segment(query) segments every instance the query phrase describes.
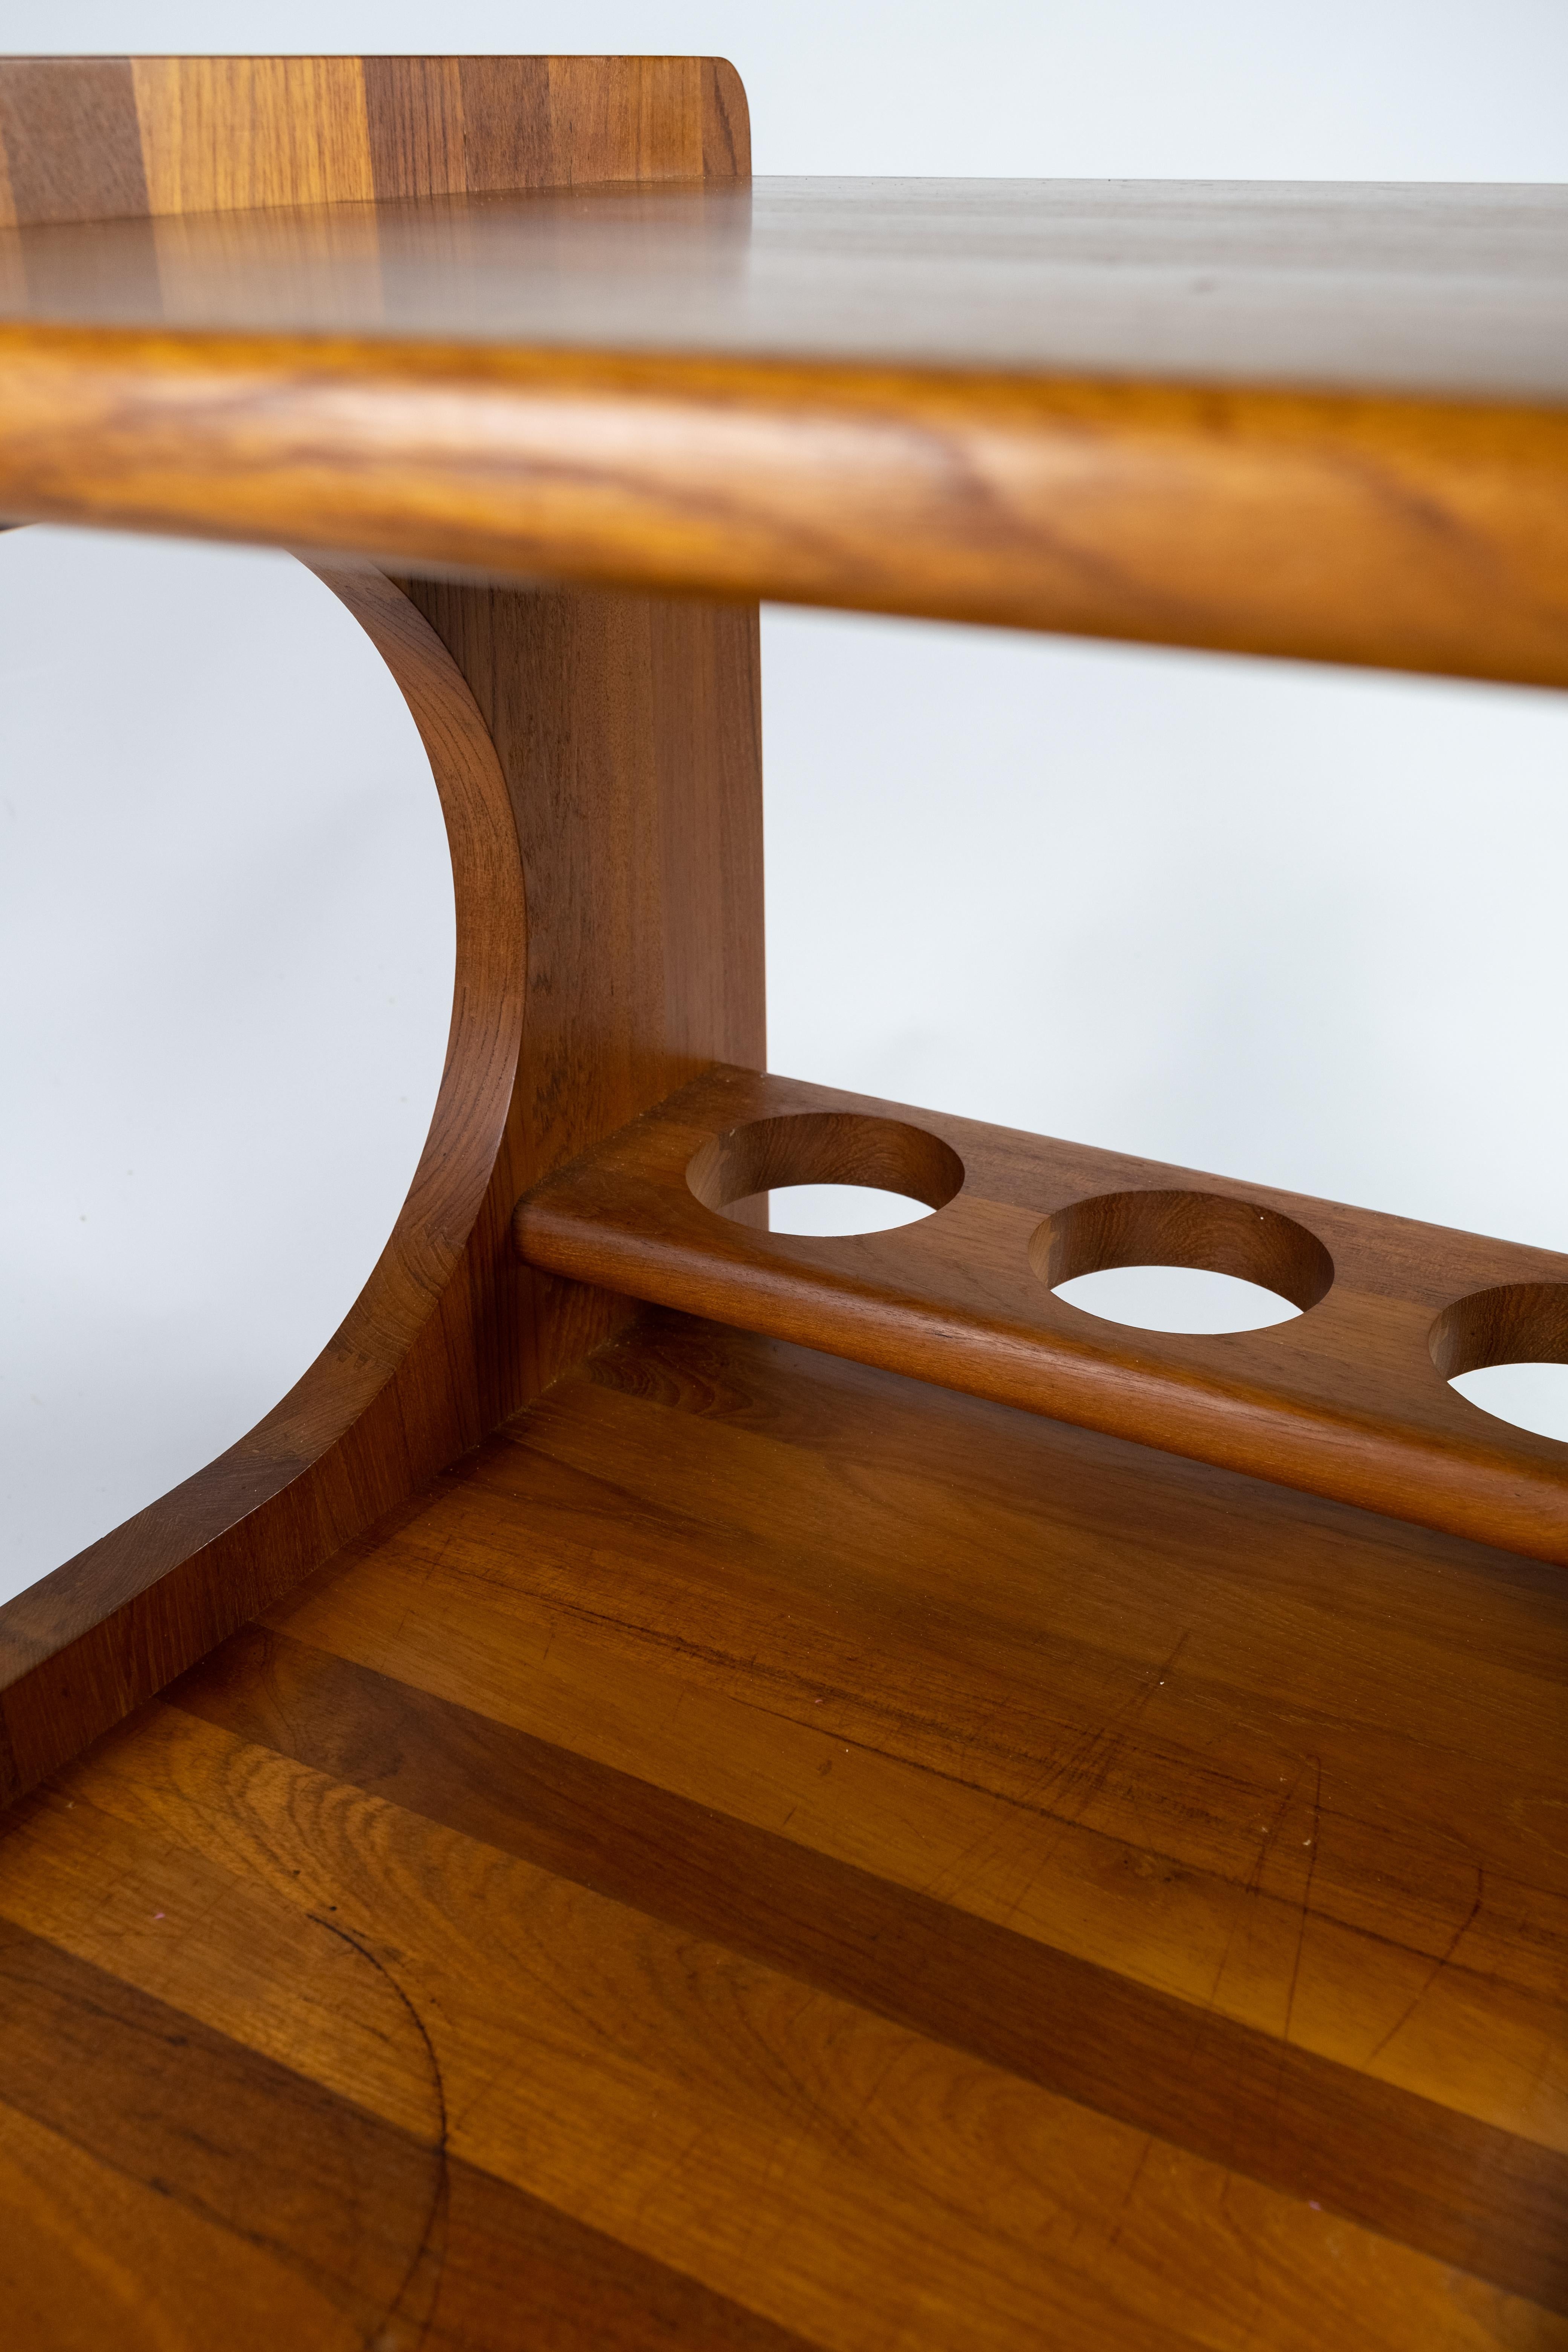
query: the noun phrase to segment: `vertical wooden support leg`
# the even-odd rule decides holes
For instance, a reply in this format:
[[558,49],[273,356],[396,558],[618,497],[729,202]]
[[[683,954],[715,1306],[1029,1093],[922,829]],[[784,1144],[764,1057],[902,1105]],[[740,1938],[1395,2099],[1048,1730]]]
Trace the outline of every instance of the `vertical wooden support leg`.
[[497,589],[408,579],[400,583],[450,650],[490,730],[510,793],[521,847],[528,921],[528,971],[520,1074],[506,1138],[475,1241],[491,1319],[485,1419],[493,1427],[637,1311],[633,1302],[521,1267],[510,1249],[509,1219],[521,1193],[715,1061],[765,1063],[758,611],[612,593]]

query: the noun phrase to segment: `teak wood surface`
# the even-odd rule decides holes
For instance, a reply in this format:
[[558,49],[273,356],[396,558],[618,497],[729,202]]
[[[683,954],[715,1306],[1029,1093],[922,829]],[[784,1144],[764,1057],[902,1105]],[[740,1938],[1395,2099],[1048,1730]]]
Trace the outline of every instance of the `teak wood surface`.
[[[714,1070],[522,1199],[513,1227],[522,1256],[542,1269],[1125,1436],[1568,1565],[1568,1454],[1561,1443],[1500,1422],[1447,1386],[1449,1374],[1511,1356],[1480,1348],[1438,1363],[1432,1340],[1471,1301],[1510,1298],[1516,1318],[1542,1299],[1552,1318],[1548,1339],[1514,1347],[1511,1360],[1563,1355],[1568,1337],[1568,1257],[744,1070]],[[1262,1329],[1197,1337],[1128,1328],[1057,1297],[1051,1285],[1107,1266],[1146,1263],[1205,1266],[1258,1283],[1306,1311]],[[925,1201],[937,1214],[889,1231],[824,1239],[756,1231],[718,1212],[721,1203],[795,1181],[874,1184]],[[741,1170],[710,1198],[699,1170],[735,1131]],[[745,1155],[751,1137],[762,1138],[769,1161]]]
[[209,2352],[211,2347],[649,2347],[1216,2352],[1539,2352],[1568,2342],[1568,2153],[1563,1958],[1568,1929],[1568,1591],[1558,1570],[913,1381],[677,1317],[612,1341],[437,1486],[9,1816],[0,1846],[0,2252],[8,2347]]
[[[410,701],[446,810],[458,900],[458,980],[447,1074],[411,1198],[353,1314],[288,1399],[240,1445],[0,1614],[0,2320],[6,2352],[301,2345],[879,2352],[889,2347],[1443,2347],[1568,2346],[1567,1594],[1560,1568],[871,1366],[637,1305],[659,1251],[721,1315],[880,1320],[883,1357],[947,1379],[994,1340],[942,1237],[1021,1242],[1035,1324],[1072,1334],[1048,1283],[1137,1243],[1230,1258],[1310,1308],[1291,1338],[1093,1342],[1141,1436],[1244,1359],[1276,1441],[1311,1400],[1456,1435],[1449,1485],[1550,1506],[1552,1450],[1510,1433],[1493,1459],[1446,1375],[1568,1334],[1554,1261],[1208,1181],[971,1129],[763,1081],[757,594],[1568,682],[1568,387],[1557,191],[952,192],[750,187],[744,97],[727,66],[681,59],[76,59],[0,62],[0,512],[294,543],[359,616]],[[758,1234],[754,1196],[802,1170],[780,1106],[813,1106],[816,1151],[941,1206],[921,1240],[810,1246]],[[688,1087],[766,1112],[738,1136],[710,1122],[628,1215],[661,1105]],[[611,1290],[526,1265],[513,1251],[588,1187]],[[1433,1355],[1421,1412],[1403,1391],[1418,1305]],[[1330,1374],[1312,1337],[1337,1328],[1368,1360]]]
[[[383,1259],[340,1333],[277,1410],[225,1456],[0,1609],[0,1802],[55,1768],[486,1433],[634,1310],[629,1305],[527,1274],[512,1255],[508,1223],[520,1192],[715,1061],[763,1056],[759,682],[756,609],[537,586],[522,589],[387,579],[373,564],[336,558],[323,574],[365,625],[411,705],[446,808],[457,898],[458,969],[447,1066],[418,1176]],[[561,176],[561,142],[585,140],[596,176],[734,168],[745,160],[743,100],[728,69],[701,60],[516,60],[368,64],[403,106],[398,139],[426,154],[437,131],[417,109],[458,88],[469,184],[518,171],[531,121],[540,168]],[[187,84],[186,128],[205,121],[215,152],[271,125],[286,169],[310,146],[311,116],[273,101],[310,85],[285,61],[185,61],[153,82],[164,95]],[[75,125],[104,136],[104,96],[132,84],[86,65],[0,68],[13,146],[21,103],[76,90]],[[46,155],[47,119],[26,118]],[[488,165],[486,140],[510,142]]]
[[324,574],[371,634],[409,701],[442,793],[455,870],[458,946],[452,1036],[432,1127],[408,1199],[381,1261],[342,1327],[289,1396],[227,1454],[0,1608],[0,1802],[65,1759],[487,1433],[633,1310],[628,1304],[530,1275],[514,1260],[508,1226],[519,1193],[714,1061],[762,1053],[763,994],[756,612],[549,590],[516,592],[407,582],[407,593],[363,565]]
[[16,226],[0,232],[0,514],[361,551],[388,562],[745,599],[767,597],[1546,684],[1568,685],[1568,194],[1560,189],[1086,189],[1082,184],[750,183],[745,101],[731,68],[707,60],[140,60],[0,62],[0,124]]

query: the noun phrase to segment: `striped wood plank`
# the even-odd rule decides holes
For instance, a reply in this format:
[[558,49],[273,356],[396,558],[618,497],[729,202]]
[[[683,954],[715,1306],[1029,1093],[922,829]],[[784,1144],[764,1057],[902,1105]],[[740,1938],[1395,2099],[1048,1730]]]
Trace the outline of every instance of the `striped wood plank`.
[[441,1483],[13,1813],[0,1848],[0,2265],[19,2345],[250,2343],[620,2346],[1508,2346],[1568,2343],[1568,2137],[1561,1953],[1568,1912],[1567,1598],[1552,1570],[881,1373],[670,1317],[612,1343]]
[[723,59],[668,57],[158,57],[0,58],[0,226],[30,226],[288,205],[357,203],[619,181],[729,177],[750,170],[749,116],[738,76]]

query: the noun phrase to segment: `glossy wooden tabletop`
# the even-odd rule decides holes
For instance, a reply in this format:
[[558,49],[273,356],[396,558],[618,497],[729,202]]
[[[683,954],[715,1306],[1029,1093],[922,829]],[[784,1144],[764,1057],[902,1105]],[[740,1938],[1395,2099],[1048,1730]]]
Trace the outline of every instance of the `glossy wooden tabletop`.
[[267,209],[38,226],[0,234],[0,316],[86,325],[169,325],[255,335],[329,331],[461,343],[839,361],[868,368],[921,366],[1286,387],[1306,386],[1568,401],[1568,187],[761,178]]
[[373,556],[395,566],[832,604],[1549,684],[1568,685],[1568,192],[1558,188],[747,180],[742,163],[705,182],[449,194],[37,225],[0,233],[0,515],[206,533]]
[[610,1346],[416,1502],[8,1816],[0,1833],[0,2275],[8,2352],[350,2346],[964,2352],[1479,2352],[1568,2344],[1567,1603],[1562,1571],[803,1350],[668,1317]]

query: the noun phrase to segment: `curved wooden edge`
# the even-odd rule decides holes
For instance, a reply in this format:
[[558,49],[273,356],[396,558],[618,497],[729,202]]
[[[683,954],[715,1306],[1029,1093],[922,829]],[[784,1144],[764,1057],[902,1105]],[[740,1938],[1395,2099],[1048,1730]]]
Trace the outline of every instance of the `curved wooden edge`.
[[12,325],[0,330],[0,513],[367,552],[393,563],[751,600],[761,597],[1087,635],[1556,686],[1568,686],[1568,411],[1406,398],[1088,382],[703,357],[494,351],[363,340],[237,337]]
[[318,568],[374,641],[407,700],[435,772],[452,858],[457,922],[456,984],[447,1055],[430,1129],[405,1205],[374,1271],[337,1333],[287,1396],[245,1437],[204,1469],[0,1609],[0,1801],[10,1800],[151,1696],[382,1514],[407,1498],[494,1424],[497,1380],[487,1357],[487,1310],[515,1187],[500,1168],[521,1045],[525,977],[523,880],[512,809],[498,756],[468,687],[442,643],[398,588],[371,566]]
[[[1489,1322],[1499,1297],[1518,1300],[1511,1357],[1568,1347],[1568,1257],[747,1070],[715,1068],[522,1196],[512,1226],[520,1255],[540,1269],[1511,1551],[1568,1565],[1568,1447],[1483,1412],[1448,1388],[1428,1338],[1460,1300]],[[712,1211],[715,1144],[739,1156],[748,1127],[777,1130],[808,1115],[848,1146],[836,1168],[828,1147],[816,1157],[811,1181],[872,1181],[856,1170],[858,1138],[878,1122],[947,1149],[962,1166],[963,1186],[930,1218],[881,1232],[825,1239],[748,1229]],[[1292,1320],[1221,1335],[1163,1333],[1104,1319],[1055,1295],[1067,1274],[1138,1262],[1200,1265],[1269,1286],[1307,1309]],[[916,1150],[905,1145],[898,1189],[922,1195]],[[1066,1268],[1052,1264],[1052,1229],[1071,1231],[1081,1221]]]

